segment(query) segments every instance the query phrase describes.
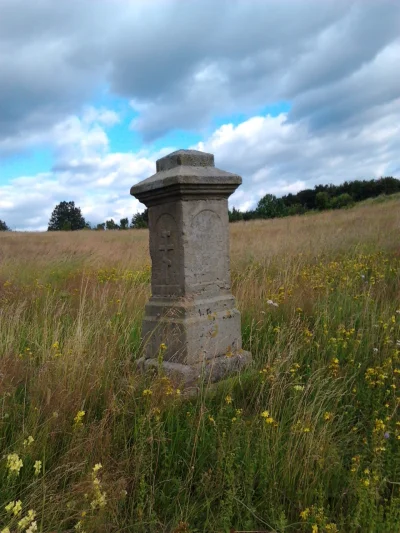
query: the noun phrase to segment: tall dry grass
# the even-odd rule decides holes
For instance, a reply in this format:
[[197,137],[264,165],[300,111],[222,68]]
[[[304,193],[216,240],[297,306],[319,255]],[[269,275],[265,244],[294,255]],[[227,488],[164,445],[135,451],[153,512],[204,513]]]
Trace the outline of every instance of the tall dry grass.
[[[260,220],[231,224],[231,250],[232,268],[238,267],[252,259],[260,261],[272,261],[273,259],[302,254],[308,258],[317,255],[343,252],[347,252],[357,247],[398,251],[400,247],[397,236],[400,226],[399,201],[336,211],[328,211],[315,215],[300,216],[264,221]],[[130,230],[126,231],[97,231],[33,233],[2,233],[0,254],[3,268],[23,267],[48,269],[50,265],[57,265],[70,262],[99,268],[116,266],[135,269],[149,263],[147,230]]]
[[224,382],[215,390],[187,400],[162,376],[152,379],[135,374],[135,360],[140,354],[140,329],[144,305],[151,291],[147,231],[55,233],[3,233],[0,240],[0,531],[18,532],[18,523],[32,508],[39,532],[200,531],[227,531],[231,528],[275,531],[346,532],[399,531],[400,426],[399,421],[400,261],[399,254],[400,202],[395,202],[315,215],[231,225],[231,264],[233,291],[240,307],[245,348],[252,351],[255,366],[240,376]]

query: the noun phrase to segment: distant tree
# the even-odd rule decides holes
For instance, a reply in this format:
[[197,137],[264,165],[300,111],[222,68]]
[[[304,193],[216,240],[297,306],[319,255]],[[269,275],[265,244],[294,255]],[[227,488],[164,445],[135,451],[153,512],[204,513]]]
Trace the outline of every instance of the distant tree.
[[119,229],[119,228],[118,224],[115,223],[113,219],[109,219],[111,220],[107,220],[105,224],[106,224],[106,229],[109,230],[115,230]]
[[148,227],[148,209],[144,209],[146,210],[142,213],[137,213],[132,217],[131,224],[131,228],[137,229],[146,228]]
[[63,222],[61,229],[61,231],[71,231],[72,226],[71,221],[67,220]]
[[400,192],[400,180],[397,179],[392,177],[384,177],[386,178],[381,178],[377,180],[378,190],[379,188],[378,193],[380,194],[384,194],[388,195]]
[[7,225],[4,221],[0,220],[0,231],[9,231],[9,227]]
[[244,221],[248,221],[253,219],[258,218],[257,211],[253,210],[251,210],[243,212],[243,219]]
[[305,214],[306,210],[306,208],[302,205],[298,203],[297,204],[293,204],[289,207],[286,208],[286,215],[289,216],[300,215]]
[[[315,209],[334,208],[345,207],[352,204],[352,202],[358,202],[384,194],[388,195],[400,192],[400,180],[393,177],[383,177],[376,180],[362,180],[346,181],[339,185],[335,185],[331,184],[327,185],[316,185],[313,190],[311,189],[302,190],[295,194],[290,193],[282,198],[286,207],[298,204],[302,205],[306,211]],[[326,207],[326,196],[319,193],[326,193],[329,197],[329,205]],[[342,195],[349,195],[338,200]],[[350,195],[352,201],[348,200]]]
[[291,193],[289,193],[289,194],[282,197],[282,199],[287,207],[289,207],[296,204],[297,203],[299,203],[299,201],[297,197],[298,196]]
[[48,231],[71,231],[83,229],[86,223],[84,217],[82,216],[80,208],[76,207],[73,201],[68,202],[63,201],[55,207],[48,224]]
[[339,209],[344,207],[348,207],[354,204],[354,201],[352,197],[348,193],[344,193],[334,198],[330,201],[330,206],[334,209]]
[[98,225],[97,223],[96,230],[103,231],[105,230],[105,223],[99,223]]
[[120,228],[121,230],[125,230],[128,229],[129,225],[129,219],[127,218],[122,218],[124,219],[120,219]]
[[93,229],[90,222],[85,222],[85,226],[84,229],[87,230],[91,230]]
[[234,207],[233,206],[232,212],[230,209],[228,212],[229,218],[229,222],[234,222],[238,221],[243,220],[243,213],[239,210]]
[[329,208],[330,200],[329,194],[325,191],[321,191],[316,193],[316,207],[320,210],[325,210]]
[[266,194],[258,203],[256,210],[257,216],[259,218],[273,218],[285,216],[286,207],[282,199],[275,196],[271,194]]

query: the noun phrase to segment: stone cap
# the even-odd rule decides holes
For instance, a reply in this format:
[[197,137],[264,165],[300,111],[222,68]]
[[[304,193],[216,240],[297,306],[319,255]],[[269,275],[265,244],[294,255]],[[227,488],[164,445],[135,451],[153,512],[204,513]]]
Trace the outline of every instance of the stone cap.
[[156,161],[156,168],[157,172],[166,171],[179,166],[206,167],[214,167],[214,156],[215,155],[195,150],[187,150],[181,149],[170,154]]
[[238,175],[223,171],[214,166],[214,155],[194,150],[178,150],[156,161],[157,173],[132,187],[129,193],[148,206],[173,201],[179,198],[185,199],[206,198],[228,198],[242,182],[242,178]]

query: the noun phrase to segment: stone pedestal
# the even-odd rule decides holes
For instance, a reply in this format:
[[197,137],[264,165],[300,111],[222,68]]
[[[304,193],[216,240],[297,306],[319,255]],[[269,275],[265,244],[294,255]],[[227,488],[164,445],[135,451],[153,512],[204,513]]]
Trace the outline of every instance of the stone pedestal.
[[157,173],[131,188],[131,194],[149,208],[150,251],[152,263],[152,296],[146,307],[143,325],[144,355],[139,364],[144,369],[163,365],[164,371],[176,382],[186,385],[192,385],[202,379],[212,382],[220,380],[230,373],[241,369],[252,360],[250,354],[242,350],[240,314],[236,307],[230,284],[228,209],[228,198],[242,182],[241,177],[215,168],[213,155],[191,150],[179,150],[157,161]]

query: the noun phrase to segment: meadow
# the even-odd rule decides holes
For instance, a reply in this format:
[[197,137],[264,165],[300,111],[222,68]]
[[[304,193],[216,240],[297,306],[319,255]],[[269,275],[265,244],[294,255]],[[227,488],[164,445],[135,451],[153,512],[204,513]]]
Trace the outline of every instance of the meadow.
[[0,236],[0,532],[5,533],[28,532],[59,533],[170,532],[178,533],[248,531],[323,533],[400,532],[400,199],[387,202],[309,216],[231,224],[231,271],[233,292],[241,312],[244,348],[253,352],[254,367],[208,391],[206,387],[195,398],[187,398],[164,376],[146,378],[135,373],[135,360],[141,355],[140,332],[144,306],[150,294],[150,266],[147,230],[59,232],[36,234],[3,232]]

